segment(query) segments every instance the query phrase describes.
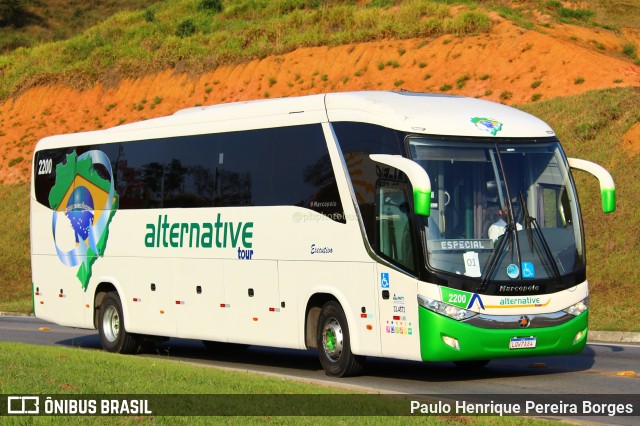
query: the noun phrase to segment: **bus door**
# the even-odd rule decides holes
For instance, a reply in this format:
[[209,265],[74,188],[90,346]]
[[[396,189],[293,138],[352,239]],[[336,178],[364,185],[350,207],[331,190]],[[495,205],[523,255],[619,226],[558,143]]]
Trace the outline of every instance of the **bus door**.
[[420,360],[418,324],[417,279],[401,270],[415,270],[414,241],[411,231],[408,194],[409,184],[402,182],[378,180],[376,191],[376,239],[375,244],[379,255],[391,265],[377,264],[379,318],[382,356],[406,358]]

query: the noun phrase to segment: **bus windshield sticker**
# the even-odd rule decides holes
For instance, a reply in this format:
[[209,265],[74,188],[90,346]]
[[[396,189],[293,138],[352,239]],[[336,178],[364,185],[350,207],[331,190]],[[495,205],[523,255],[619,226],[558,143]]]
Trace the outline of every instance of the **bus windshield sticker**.
[[447,240],[428,240],[428,248],[430,252],[443,251],[461,251],[474,250],[491,251],[495,248],[492,239],[451,239]]
[[533,262],[524,262],[524,260],[521,264],[522,268],[522,277],[525,278],[535,278],[535,271]]
[[519,276],[519,271],[520,273],[518,266],[514,264],[510,264],[507,268],[507,274],[510,278],[515,279]]
[[471,277],[479,277],[482,275],[480,269],[480,265],[478,253],[473,251],[470,251],[463,254],[464,263],[465,267],[465,271],[464,275]]
[[[49,204],[53,211],[52,224],[54,245],[59,259],[65,266],[74,267],[80,265],[77,276],[85,292],[92,274],[92,267],[98,257],[103,257],[109,233],[108,228],[118,207],[118,195],[115,191],[113,175],[110,161],[106,154],[98,150],[91,150],[78,156],[75,151],[67,155],[65,163],[59,163],[56,167],[56,181],[49,194]],[[107,170],[109,180],[103,179],[95,169],[96,164]],[[68,230],[73,233],[74,243],[68,245],[58,239],[64,240],[63,236],[69,234]]]

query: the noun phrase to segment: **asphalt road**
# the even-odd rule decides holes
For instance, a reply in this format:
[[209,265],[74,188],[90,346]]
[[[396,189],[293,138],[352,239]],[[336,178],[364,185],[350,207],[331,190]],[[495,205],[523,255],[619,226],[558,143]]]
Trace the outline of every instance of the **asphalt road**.
[[[363,376],[339,379],[327,377],[322,370],[314,351],[301,351],[252,346],[245,350],[210,352],[197,340],[172,339],[157,346],[144,356],[186,361],[198,364],[287,376],[310,382],[316,382],[359,390],[370,390],[380,393],[427,394],[441,395],[458,394],[483,396],[492,395],[521,395],[540,394],[566,396],[573,394],[608,394],[614,402],[617,395],[640,399],[640,345],[590,343],[582,354],[570,356],[528,358],[492,361],[486,368],[464,371],[449,363],[428,363],[372,358],[367,359],[366,369]],[[0,341],[20,342],[39,345],[54,345],[92,349],[101,349],[96,331],[65,328],[30,317],[0,317]],[[573,420],[610,424],[638,425],[639,413],[632,417],[572,417]]]

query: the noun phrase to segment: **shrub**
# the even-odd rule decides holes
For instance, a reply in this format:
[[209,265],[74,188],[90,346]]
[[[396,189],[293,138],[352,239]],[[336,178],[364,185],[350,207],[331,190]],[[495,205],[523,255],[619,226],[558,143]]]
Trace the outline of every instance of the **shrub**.
[[561,18],[570,19],[574,19],[579,20],[586,21],[595,14],[593,11],[581,9],[573,9],[562,7],[557,10]]
[[635,59],[637,55],[637,50],[636,45],[631,43],[628,43],[622,46],[622,52],[627,56],[633,59]]
[[199,4],[198,5],[198,10],[210,11],[216,13],[222,12],[223,8],[222,0],[200,0]]
[[25,159],[21,156],[14,158],[9,161],[8,166],[11,167],[12,167],[17,164],[23,161]]
[[505,91],[500,94],[500,99],[503,100],[508,100],[512,98],[513,93],[509,91]]
[[0,0],[0,26],[13,25],[17,26],[21,25],[25,12],[24,8],[27,2],[23,0]]
[[155,12],[151,9],[146,9],[144,14],[144,18],[146,22],[153,22],[155,19]]
[[467,74],[464,75],[457,79],[456,84],[456,85],[458,89],[462,89],[470,78],[471,77]]
[[180,37],[181,38],[188,37],[192,35],[196,32],[196,28],[191,19],[184,19],[178,26],[176,30],[176,36]]

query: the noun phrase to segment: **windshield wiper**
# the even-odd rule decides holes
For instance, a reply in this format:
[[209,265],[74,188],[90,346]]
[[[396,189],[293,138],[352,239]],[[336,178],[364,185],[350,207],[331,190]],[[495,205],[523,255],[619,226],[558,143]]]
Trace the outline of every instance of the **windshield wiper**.
[[542,246],[543,251],[549,262],[556,279],[560,281],[561,275],[556,262],[553,257],[553,254],[537,222],[536,218],[530,216],[528,211],[522,191],[520,191],[519,195],[522,211],[524,216],[525,226],[530,243],[531,251],[533,251],[534,240],[531,229],[535,230],[537,236]]
[[499,236],[498,245],[494,249],[488,261],[487,266],[481,278],[481,285],[477,288],[476,293],[479,293],[486,290],[490,278],[494,273],[502,256],[507,240],[511,240],[511,234],[516,231],[516,226],[514,222],[511,221],[506,225],[504,234],[500,237]]

